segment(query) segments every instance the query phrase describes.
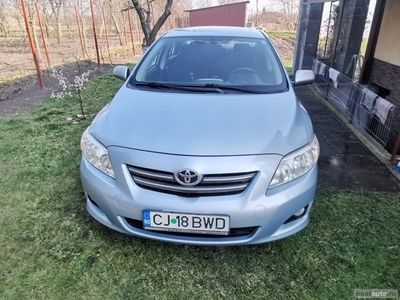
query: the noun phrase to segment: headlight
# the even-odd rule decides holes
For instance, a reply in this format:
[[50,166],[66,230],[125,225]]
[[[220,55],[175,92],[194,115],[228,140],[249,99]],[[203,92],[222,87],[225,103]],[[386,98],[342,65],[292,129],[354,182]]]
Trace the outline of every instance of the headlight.
[[92,165],[109,176],[115,178],[110,159],[108,153],[107,149],[94,138],[90,133],[88,127],[84,132],[81,139],[81,149],[84,156]]
[[269,188],[275,187],[283,184],[293,180],[303,175],[309,171],[317,162],[319,155],[320,150],[318,140],[314,135],[313,141],[303,148],[292,153],[283,158],[280,163],[269,186]]

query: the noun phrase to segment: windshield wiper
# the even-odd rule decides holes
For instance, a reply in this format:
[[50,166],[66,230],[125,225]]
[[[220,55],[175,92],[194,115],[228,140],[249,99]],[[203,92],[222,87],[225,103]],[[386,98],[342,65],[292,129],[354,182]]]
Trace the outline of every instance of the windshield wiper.
[[135,85],[140,86],[146,86],[152,88],[163,88],[168,89],[183,90],[187,91],[206,92],[213,92],[224,93],[224,91],[218,87],[209,86],[203,85],[186,85],[172,84],[168,84],[160,82],[136,82]]
[[226,93],[223,91],[227,90],[238,91],[246,93],[261,93],[261,92],[242,87],[236,86],[225,85],[210,83],[205,83],[207,84],[191,85],[176,85],[172,86],[181,89],[188,89],[199,90],[203,91],[211,89],[213,91],[215,91],[221,93]]
[[206,87],[217,88],[219,89],[226,90],[238,91],[246,93],[261,93],[255,90],[252,90],[247,88],[236,86],[223,85],[211,83],[208,83],[202,86]]
[[161,82],[135,82],[135,85],[138,86],[145,86],[153,88],[167,88],[167,89],[171,88],[171,86],[170,84],[166,84]]
[[149,82],[136,82],[135,85],[138,86],[146,86],[151,88],[168,89],[183,90],[187,91],[204,92],[212,92],[225,93],[226,90],[237,91],[248,93],[260,93],[259,91],[253,90],[247,88],[236,86],[225,85],[210,83],[196,85],[176,84],[171,84],[160,82],[153,81]]

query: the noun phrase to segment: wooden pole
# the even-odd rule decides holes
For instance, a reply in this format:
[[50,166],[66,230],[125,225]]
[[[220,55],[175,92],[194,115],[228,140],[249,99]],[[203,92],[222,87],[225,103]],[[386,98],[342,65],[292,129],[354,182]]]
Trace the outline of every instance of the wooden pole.
[[131,19],[130,10],[128,10],[128,21],[130,34],[132,46],[133,55],[136,56],[135,48],[134,43],[134,41],[132,29]]
[[50,68],[51,64],[51,63],[49,54],[48,49],[45,38],[44,33],[44,32],[41,20],[40,13],[38,7],[37,2],[35,2],[35,7],[37,15],[38,22],[40,29],[43,46],[45,50],[46,60],[47,58],[47,63]]
[[32,34],[30,28],[26,9],[26,5],[25,0],[21,0],[21,7],[25,24],[25,27],[30,47],[33,57],[37,73],[37,75],[40,87],[42,90],[44,87],[43,80],[40,68],[40,65],[37,56],[35,47],[33,41]]
[[109,39],[106,20],[104,8],[102,5],[102,14],[104,25],[104,29],[106,38],[106,42],[108,54],[110,62],[111,62],[111,58],[110,49]]
[[82,36],[80,23],[79,18],[77,7],[76,6],[74,7],[75,13],[75,14],[78,30],[80,42],[82,54],[84,58],[85,56],[85,52],[83,43],[83,39]]
[[96,51],[97,63],[100,68],[100,59],[98,43],[97,38],[96,31],[95,20],[93,6],[93,0],[90,0],[90,5],[92,21],[92,25],[94,38]]

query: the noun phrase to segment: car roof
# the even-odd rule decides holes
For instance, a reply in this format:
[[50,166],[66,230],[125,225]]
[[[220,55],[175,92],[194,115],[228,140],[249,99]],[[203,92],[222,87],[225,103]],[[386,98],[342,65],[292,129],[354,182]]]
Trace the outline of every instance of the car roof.
[[254,28],[239,27],[227,26],[199,26],[197,27],[177,28],[167,33],[164,37],[171,37],[194,36],[229,36],[240,37],[261,38],[266,38],[261,31]]

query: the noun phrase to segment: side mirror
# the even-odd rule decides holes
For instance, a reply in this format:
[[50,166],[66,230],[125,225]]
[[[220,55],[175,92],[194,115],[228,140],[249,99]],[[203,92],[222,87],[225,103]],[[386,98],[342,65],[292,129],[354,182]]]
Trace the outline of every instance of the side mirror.
[[115,77],[124,81],[129,77],[130,71],[128,67],[124,66],[117,66],[113,69],[113,73]]
[[293,86],[305,85],[310,83],[314,82],[315,78],[315,74],[314,71],[310,70],[297,70],[295,73],[293,84]]

